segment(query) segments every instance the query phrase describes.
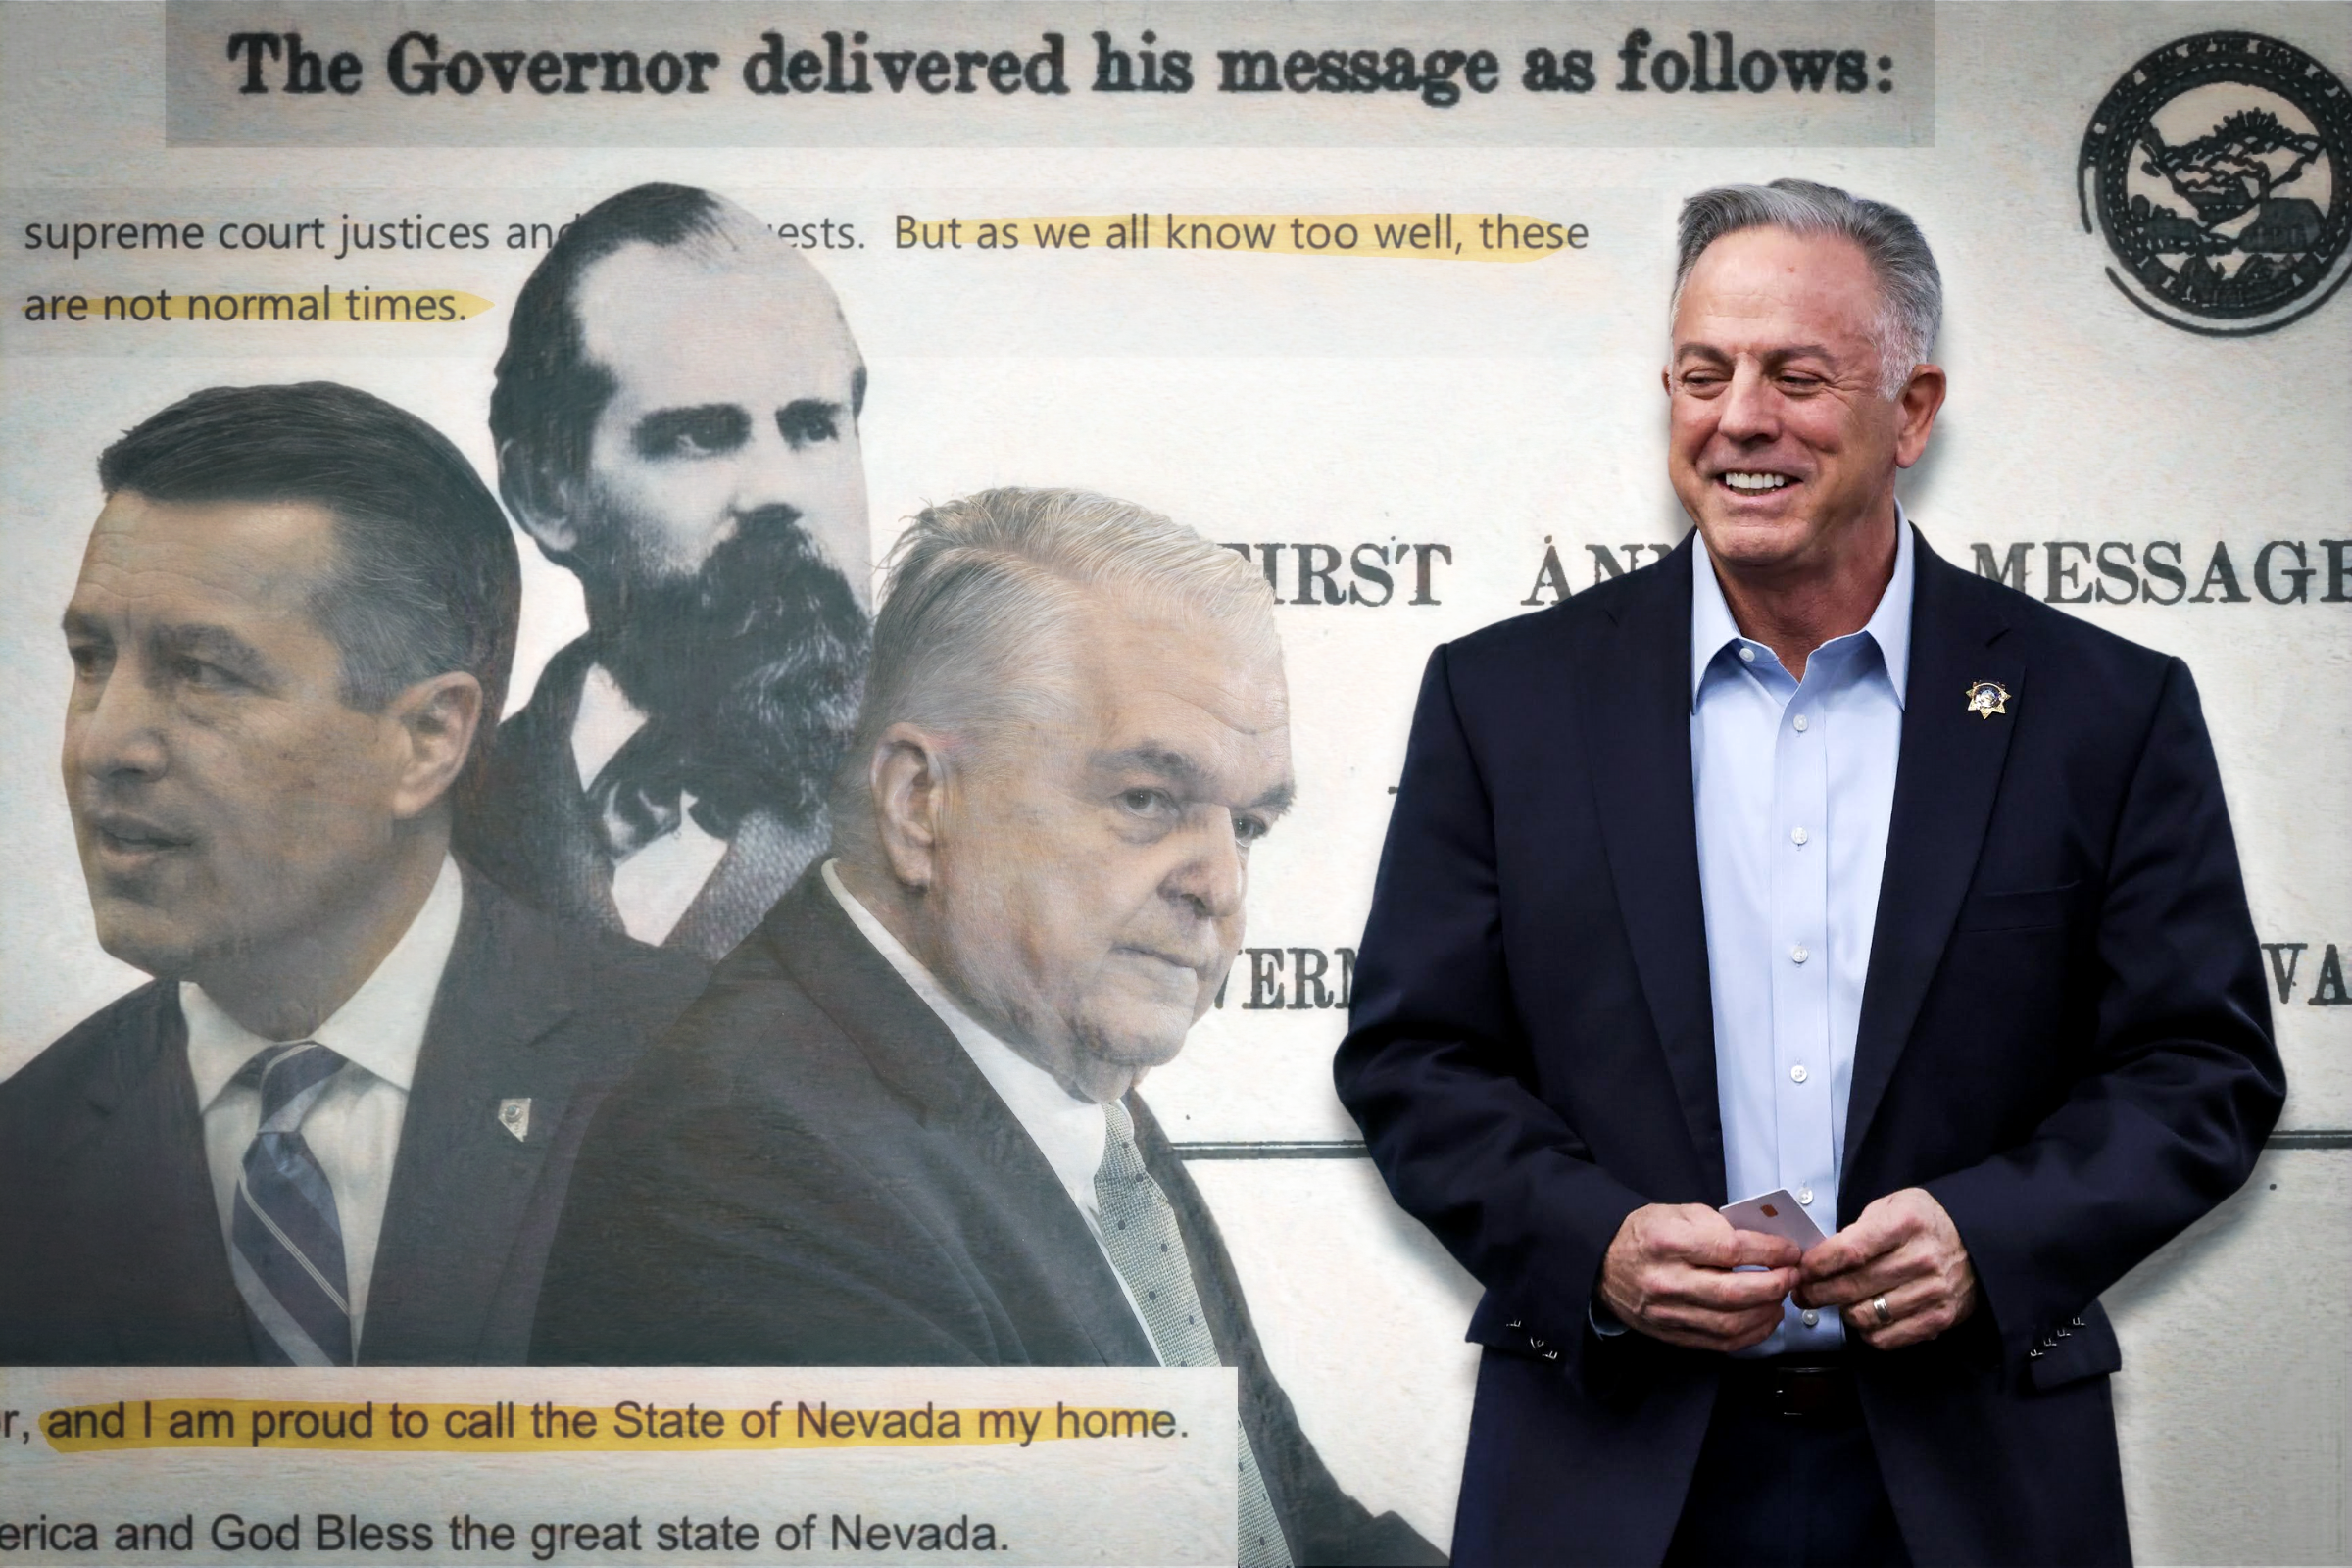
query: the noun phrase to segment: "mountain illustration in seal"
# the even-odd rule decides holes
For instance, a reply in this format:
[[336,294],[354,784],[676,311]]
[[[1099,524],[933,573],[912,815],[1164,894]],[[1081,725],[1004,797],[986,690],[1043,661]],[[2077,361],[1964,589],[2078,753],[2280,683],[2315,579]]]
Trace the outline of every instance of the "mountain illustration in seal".
[[2229,237],[2210,234],[2192,219],[2166,205],[2150,203],[2145,195],[2133,195],[2131,207],[2138,240],[2150,251],[2165,254],[2201,254],[2228,251],[2233,243]]
[[[2257,108],[2232,114],[2206,135],[2176,146],[2166,144],[2152,123],[2142,129],[2138,144],[2149,155],[2143,171],[2164,177],[2174,191],[2195,211],[2197,226],[2209,236],[2217,226],[2261,209],[2254,226],[2260,227],[2273,218],[2274,192],[2295,180],[2327,148],[2320,137],[2288,130],[2272,111]],[[2294,205],[2311,215],[2312,233],[2318,233],[2317,204],[2301,201]],[[2283,229],[2298,226],[2294,216],[2281,212],[2277,216]],[[2267,242],[2249,249],[2275,250],[2280,247]],[[2156,208],[2157,213],[2177,218],[2169,208]],[[2291,155],[2281,168],[2278,154]]]
[[2114,261],[2105,275],[2139,310],[2181,330],[2233,339],[2277,330],[2320,309],[2352,279],[2352,211],[2345,182],[2352,174],[2352,93],[2327,67],[2291,44],[2253,31],[2216,30],[2181,37],[2146,54],[2116,79],[2086,124],[2075,173],[2083,231],[2102,233]]
[[2250,252],[2302,252],[2318,244],[2324,230],[2324,214],[2315,202],[2301,198],[2290,197],[2266,200],[2254,221],[2239,232],[2238,248]]

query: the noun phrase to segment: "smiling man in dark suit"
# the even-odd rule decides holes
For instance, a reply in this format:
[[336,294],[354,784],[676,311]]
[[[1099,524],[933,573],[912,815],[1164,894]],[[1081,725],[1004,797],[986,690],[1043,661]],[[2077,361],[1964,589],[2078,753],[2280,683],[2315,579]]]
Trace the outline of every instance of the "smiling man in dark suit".
[[498,506],[457,449],[416,417],[349,387],[312,383],[199,391],[126,433],[100,461],[105,499],[63,624],[74,669],[62,767],[101,946],[157,977],[74,1028],[0,1088],[0,1363],[32,1364],[445,1364],[521,1360],[548,1242],[588,1107],[701,982],[701,964],[540,917],[461,869],[448,854],[454,806],[476,771],[512,661],[519,587],[514,545]]
[[896,552],[858,741],[834,791],[834,852],[787,896],[598,1119],[550,1267],[534,1358],[561,1363],[1236,1366],[1241,1389],[1240,1562],[1253,1565],[1440,1561],[1400,1518],[1370,1515],[1327,1472],[1266,1361],[1213,1216],[1134,1088],[1179,1052],[1240,951],[1249,855],[1293,794],[1286,681],[1265,580],[1233,554],[1140,507],[1079,492],[994,490],[926,511]]
[[[1805,1564],[2125,1562],[2130,1551],[2107,1381],[2120,1350],[2097,1295],[2243,1181],[2280,1107],[2284,1085],[2217,771],[2186,667],[1942,563],[1901,514],[1894,478],[1924,452],[1946,383],[1930,357],[1942,303],[1935,260],[1906,215],[1830,187],[1787,180],[1704,192],[1685,205],[1668,369],[1670,476],[1696,533],[1660,564],[1437,650],[1424,680],[1336,1078],[1394,1192],[1487,1288],[1469,1336],[1485,1346],[1454,1542],[1457,1562]],[[1782,1189],[1826,1240],[1736,1230],[1718,1207]]]

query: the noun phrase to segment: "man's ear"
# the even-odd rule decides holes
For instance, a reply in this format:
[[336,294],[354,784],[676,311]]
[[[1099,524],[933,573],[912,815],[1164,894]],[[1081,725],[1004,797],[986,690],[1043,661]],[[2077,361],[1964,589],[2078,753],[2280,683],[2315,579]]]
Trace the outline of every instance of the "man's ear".
[[1895,459],[1898,467],[1907,468],[1915,465],[1924,454],[1936,416],[1945,399],[1948,384],[1944,370],[1938,366],[1924,364],[1917,367],[1897,398],[1898,426]]
[[914,725],[901,721],[888,727],[876,742],[869,764],[869,786],[877,847],[891,875],[903,887],[918,893],[931,887],[937,875],[937,861],[943,844],[949,762],[943,739]]
[[400,754],[392,803],[396,818],[410,821],[446,798],[469,757],[483,717],[483,689],[472,673],[452,671],[416,683],[393,699],[384,715],[396,727]]
[[550,478],[542,467],[525,453],[516,439],[511,438],[500,444],[497,457],[501,490],[516,521],[551,558],[568,557],[577,543],[574,507],[570,484]]

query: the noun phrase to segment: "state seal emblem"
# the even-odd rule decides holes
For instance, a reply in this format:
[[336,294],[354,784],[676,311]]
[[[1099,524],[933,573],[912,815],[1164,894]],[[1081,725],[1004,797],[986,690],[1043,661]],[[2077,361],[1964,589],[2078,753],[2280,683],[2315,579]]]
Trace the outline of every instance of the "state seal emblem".
[[1995,714],[2006,714],[2006,703],[2011,696],[1999,682],[1980,679],[1967,689],[1967,710],[1986,720]]
[[2352,96],[2329,70],[2293,45],[2248,31],[2214,31],[2183,38],[2146,55],[2115,83],[2094,113],[2078,156],[2078,182],[2084,231],[2102,234],[2115,260],[2107,275],[2136,306],[2170,324],[2206,335],[2240,337],[2278,329],[2315,311],[2338,290],[2352,267],[2352,205],[2345,197],[2346,159],[2352,155]]

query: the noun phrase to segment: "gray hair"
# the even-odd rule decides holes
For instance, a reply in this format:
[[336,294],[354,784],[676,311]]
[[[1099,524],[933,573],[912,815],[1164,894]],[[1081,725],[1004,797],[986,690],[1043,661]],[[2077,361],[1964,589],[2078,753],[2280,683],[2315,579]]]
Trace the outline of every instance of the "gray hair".
[[1072,628],[1084,593],[1117,588],[1141,599],[1143,608],[1228,623],[1271,639],[1273,590],[1248,559],[1162,515],[1127,502],[1079,490],[997,488],[930,507],[914,517],[887,558],[884,598],[873,627],[871,660],[857,735],[834,785],[833,817],[838,831],[856,835],[869,824],[868,772],[875,748],[887,727],[906,721],[964,738],[1022,722],[1051,722],[1061,713],[1057,652]]
[[1915,367],[1929,360],[1939,328],[1943,303],[1940,275],[1930,247],[1915,221],[1898,208],[1821,183],[1784,177],[1765,185],[1727,185],[1704,190],[1685,200],[1679,222],[1679,255],[1669,318],[1678,307],[1689,276],[1708,245],[1729,234],[1749,228],[1775,227],[1802,236],[1835,235],[1852,241],[1862,250],[1880,286],[1881,310],[1873,336],[1882,359],[1880,392],[1888,399],[1898,394]]

